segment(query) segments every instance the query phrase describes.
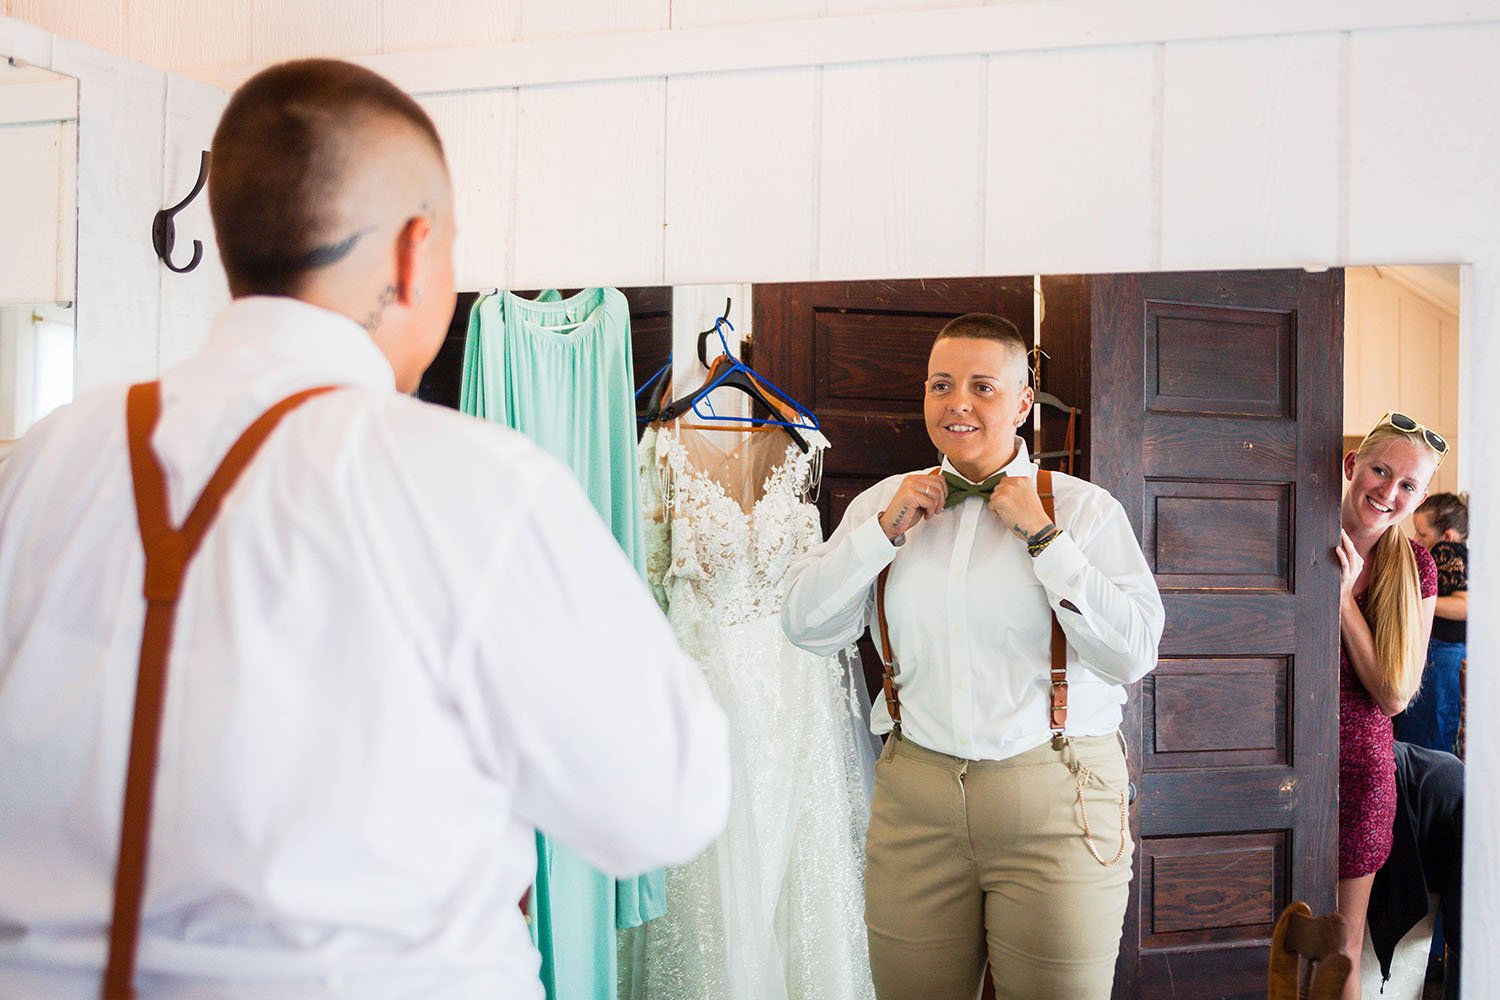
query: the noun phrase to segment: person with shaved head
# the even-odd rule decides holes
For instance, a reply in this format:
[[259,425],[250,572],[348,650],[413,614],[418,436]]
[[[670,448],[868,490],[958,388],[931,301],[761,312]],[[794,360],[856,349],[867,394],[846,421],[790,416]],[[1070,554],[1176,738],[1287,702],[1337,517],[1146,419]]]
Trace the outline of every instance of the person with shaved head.
[[1128,767],[1120,731],[1127,686],[1153,670],[1165,620],[1160,594],[1124,509],[1107,491],[1072,475],[1036,468],[1020,432],[1033,406],[1028,338],[1006,317],[973,312],[948,321],[933,340],[923,389],[926,430],[940,460],[937,466],[889,477],[853,498],[831,538],[790,565],[782,624],[793,643],[826,654],[871,628],[885,665],[883,693],[872,710],[872,731],[887,735],[876,770],[866,847],[864,918],[876,1000],[977,1000],[988,968],[998,1000],[1109,1000],[1132,876]]
[[275,66],[250,79],[230,100],[213,141],[209,202],[232,299],[197,354],[148,384],[97,388],[40,422],[0,468],[0,944],[0,997],[541,998],[537,958],[518,904],[534,877],[537,825],[619,877],[693,857],[722,830],[729,793],[726,721],[641,582],[567,469],[514,432],[408,398],[442,342],[454,305],[452,192],[439,135],[421,107],[383,78],[345,62],[307,60]]

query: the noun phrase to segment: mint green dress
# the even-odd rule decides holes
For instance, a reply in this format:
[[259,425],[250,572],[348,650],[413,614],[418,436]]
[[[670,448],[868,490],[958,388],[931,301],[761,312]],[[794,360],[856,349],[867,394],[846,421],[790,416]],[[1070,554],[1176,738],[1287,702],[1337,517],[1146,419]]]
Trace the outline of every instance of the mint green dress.
[[[521,431],[573,470],[599,513],[637,569],[645,576],[645,549],[637,464],[633,374],[627,301],[618,290],[594,288],[563,299],[551,291],[531,301],[505,291],[479,299],[470,315],[459,409]],[[619,882],[595,870],[566,847],[537,832],[538,874],[531,899],[532,935],[542,957],[541,975],[549,1000],[614,1000],[617,993],[616,928],[631,928],[665,913],[665,878],[662,870]]]

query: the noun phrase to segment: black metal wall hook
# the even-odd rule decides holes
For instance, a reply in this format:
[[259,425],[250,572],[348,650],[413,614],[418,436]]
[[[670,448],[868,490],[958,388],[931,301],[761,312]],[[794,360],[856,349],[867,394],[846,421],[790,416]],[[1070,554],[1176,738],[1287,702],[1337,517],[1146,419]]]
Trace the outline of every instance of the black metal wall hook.
[[173,264],[170,258],[176,240],[175,216],[189,205],[203,189],[207,179],[211,152],[204,150],[201,157],[198,177],[190,193],[177,205],[157,212],[152,224],[152,242],[157,255],[169,270],[178,273],[186,273],[195,269],[203,258],[203,243],[194,238],[192,257],[186,265],[180,267]]
[[697,335],[697,352],[700,362],[705,369],[709,368],[709,360],[707,356],[707,339],[719,331],[719,322],[721,321],[728,325],[730,330],[734,329],[732,324],[728,323],[728,318],[732,305],[732,297],[726,297],[726,305],[723,312],[713,326]]

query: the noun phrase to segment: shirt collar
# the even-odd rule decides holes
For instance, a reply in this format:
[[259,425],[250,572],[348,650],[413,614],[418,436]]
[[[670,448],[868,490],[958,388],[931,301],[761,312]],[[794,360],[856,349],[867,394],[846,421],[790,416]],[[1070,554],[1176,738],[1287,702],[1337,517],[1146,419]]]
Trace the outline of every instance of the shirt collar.
[[[1003,472],[1008,476],[1034,476],[1036,469],[1031,461],[1025,441],[1017,435],[1015,440],[1017,449],[1015,457],[1003,467],[995,472]],[[994,472],[978,481],[971,480],[959,473],[945,455],[941,465],[942,471],[950,472],[962,480],[978,485],[995,474]]]
[[205,352],[220,357],[235,356],[236,367],[244,374],[267,369],[294,366],[341,385],[355,385],[393,391],[396,378],[389,362],[364,329],[348,317],[290,297],[250,296],[234,301],[217,316]]

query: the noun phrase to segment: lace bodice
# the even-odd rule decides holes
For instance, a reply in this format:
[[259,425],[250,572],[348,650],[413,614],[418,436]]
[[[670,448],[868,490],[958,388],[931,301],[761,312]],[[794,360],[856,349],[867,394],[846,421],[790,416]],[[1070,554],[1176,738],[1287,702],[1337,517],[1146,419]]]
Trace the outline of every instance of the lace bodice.
[[[704,437],[714,433],[667,427],[658,432],[655,443],[657,471],[662,485],[663,517],[669,530],[670,557],[661,582],[677,616],[684,600],[694,605],[692,613],[711,616],[721,624],[735,624],[779,613],[786,572],[792,561],[821,539],[818,511],[809,498],[828,441],[816,432],[803,432],[811,447],[805,454],[783,434],[747,434],[729,453],[722,452]],[[660,562],[662,537],[658,530],[655,541],[657,566]],[[653,542],[648,539],[648,563]]]

